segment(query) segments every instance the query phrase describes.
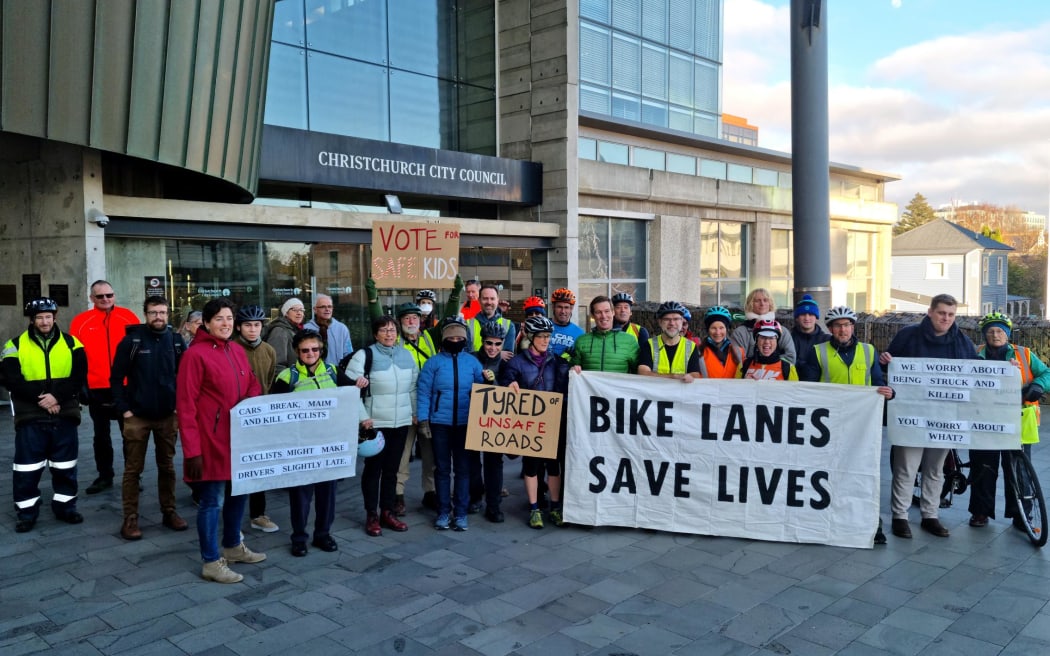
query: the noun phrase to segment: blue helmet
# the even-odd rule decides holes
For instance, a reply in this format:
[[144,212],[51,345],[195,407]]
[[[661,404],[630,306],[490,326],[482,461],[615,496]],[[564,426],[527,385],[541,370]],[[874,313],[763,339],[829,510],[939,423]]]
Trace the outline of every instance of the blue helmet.
[[384,448],[385,444],[385,440],[382,432],[374,429],[361,429],[359,433],[358,456],[367,458],[379,454]]
[[731,328],[733,319],[732,314],[725,306],[713,306],[705,313],[704,320],[705,328],[709,328],[712,323],[716,321],[721,321],[729,328]]

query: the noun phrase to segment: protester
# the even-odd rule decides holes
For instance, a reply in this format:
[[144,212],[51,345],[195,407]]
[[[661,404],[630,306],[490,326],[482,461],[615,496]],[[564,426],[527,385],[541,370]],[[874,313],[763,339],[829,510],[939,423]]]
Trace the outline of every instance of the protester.
[[[459,297],[464,288],[464,282],[461,276],[457,272],[452,290],[445,305],[443,316],[436,311],[437,295],[432,289],[421,289],[416,293],[414,302],[420,309],[421,314],[420,329],[424,331],[430,331],[437,341],[440,341],[438,325],[443,317],[458,316],[460,312]],[[369,278],[365,286],[368,299],[370,319],[377,319],[384,316],[384,311],[378,297],[378,290],[374,279]]]
[[476,352],[480,350],[483,342],[482,329],[487,326],[498,325],[502,328],[505,335],[504,346],[501,356],[505,361],[513,357],[513,345],[516,340],[516,329],[513,322],[504,317],[499,308],[499,290],[494,286],[486,285],[481,288],[479,295],[481,310],[471,319],[467,320],[468,332],[467,352]]
[[[528,347],[502,366],[499,373],[498,382],[517,391],[521,389],[551,392],[567,393],[569,364],[562,358],[555,356],[549,349],[554,327],[550,320],[542,316],[532,316],[523,323],[523,330],[528,336]],[[531,528],[540,529],[544,528],[543,515],[539,503],[539,484],[542,474],[546,472],[550,501],[547,518],[556,526],[562,526],[561,479],[565,446],[565,420],[559,443],[559,458],[552,459],[523,456],[523,474],[530,510],[528,523]]]
[[[1022,447],[1027,456],[1031,454],[1031,443],[1038,441],[1038,427],[1040,416],[1040,401],[1046,389],[1050,388],[1050,370],[1030,348],[1010,343],[1013,322],[1008,316],[999,312],[992,312],[982,318],[979,323],[985,343],[976,351],[979,358],[995,361],[1011,362],[1018,367],[1022,384],[1021,398],[1024,411],[1034,413],[1036,420],[1026,434],[1023,421],[1021,435]],[[1001,451],[970,449],[970,526],[979,528],[987,526],[989,519],[995,519],[995,506],[996,486],[1001,458],[1003,462],[1004,478],[1011,476],[1006,464],[1008,456],[1004,456]],[[1019,513],[1013,498],[1008,493],[1004,517],[1013,519],[1014,526],[1024,530],[1025,526],[1021,513],[1030,511],[1023,507]]]
[[[262,394],[268,394],[276,376],[276,351],[260,337],[266,317],[264,310],[259,305],[247,305],[239,308],[235,316],[235,342],[244,348],[252,370],[260,384]],[[266,513],[266,491],[250,493],[248,504],[250,526],[254,529],[269,533],[278,531],[279,527]]]
[[[485,497],[485,518],[492,523],[501,523],[506,519],[501,509],[503,482],[503,453],[469,450],[468,455],[471,466],[471,505],[467,512],[476,512],[480,510],[480,500]],[[503,357],[506,334],[503,325],[493,322],[481,327],[482,348],[472,354],[483,367],[482,373],[486,382],[495,383],[504,363]]]
[[585,332],[582,328],[572,322],[572,316],[577,300],[575,295],[571,290],[564,288],[559,288],[552,293],[550,301],[551,313],[551,318],[554,328],[549,349],[554,355],[559,357],[570,358],[576,341]]
[[805,365],[804,361],[813,354],[813,346],[827,341],[831,338],[830,334],[822,329],[818,322],[820,314],[819,306],[810,294],[804,294],[802,298],[796,305],[794,311],[794,324],[790,332],[796,355],[796,364],[800,369]]
[[[533,316],[546,316],[546,304],[543,299],[537,296],[532,296],[525,299],[523,303],[523,309],[526,320]],[[517,353],[528,348],[528,343],[523,328],[523,323],[517,329],[516,343],[513,350]]]
[[151,295],[144,302],[145,326],[128,326],[127,335],[118,344],[111,372],[111,388],[116,408],[124,420],[123,435],[124,471],[122,483],[123,518],[120,534],[125,540],[137,540],[143,538],[139,522],[140,477],[143,471],[151,431],[154,439],[158,493],[163,525],[175,531],[187,530],[188,524],[176,511],[176,478],[174,462],[178,432],[176,409],[176,380],[178,366],[186,347],[181,335],[172,331],[168,323],[169,309],[167,299]]
[[623,373],[636,373],[639,347],[637,339],[629,334],[614,329],[612,303],[608,297],[599,295],[592,300],[589,307],[591,316],[595,323],[595,327],[591,331],[580,336],[576,341],[570,361],[576,371],[589,370]]
[[111,367],[117,345],[124,336],[126,326],[140,324],[138,317],[130,310],[116,305],[116,294],[111,284],[104,280],[97,280],[90,286],[90,295],[94,307],[77,315],[71,322],[69,333],[83,343],[88,362],[87,385],[87,402],[94,429],[93,446],[97,477],[85,490],[88,495],[96,494],[112,487],[114,475],[114,453],[111,435],[111,422],[115,419],[123,433],[123,418],[115,407],[110,384]]
[[[252,552],[243,542],[240,531],[246,496],[225,496],[231,473],[230,411],[239,401],[260,395],[261,387],[251,369],[243,349],[230,342],[234,328],[233,304],[226,298],[211,299],[202,310],[203,324],[181,360],[177,377],[176,404],[183,447],[185,479],[195,487],[200,501],[196,522],[203,565],[202,578],[222,583],[236,583],[243,579],[242,575],[231,570],[228,565],[235,562],[256,563],[266,559],[265,554]],[[221,553],[219,534],[220,514],[222,519]]]
[[314,330],[319,333],[326,347],[325,362],[336,367],[344,357],[353,353],[353,347],[349,330],[346,325],[333,317],[334,307],[332,296],[324,294],[316,294],[314,302],[314,318],[304,324],[302,328]]
[[[370,537],[380,537],[383,527],[399,532],[407,531],[408,526],[398,519],[398,499],[396,491],[399,468],[405,448],[406,437],[410,428],[416,424],[416,391],[420,368],[411,354],[398,340],[398,322],[392,317],[386,316],[372,321],[372,331],[375,343],[353,355],[347,368],[347,377],[360,383],[366,380],[362,417],[383,433],[386,447],[379,454],[366,458],[361,479],[361,488],[366,513],[365,530]],[[399,509],[404,512],[403,496]]]
[[683,338],[684,316],[688,312],[683,305],[675,301],[668,301],[660,305],[656,312],[661,334],[641,343],[638,368],[638,374],[681,379],[684,383],[700,377],[700,350],[694,342]]
[[633,296],[629,293],[624,292],[620,292],[613,295],[611,299],[613,306],[614,318],[613,323],[614,329],[623,331],[633,336],[638,340],[640,345],[645,342],[649,341],[650,337],[648,330],[636,323],[631,322],[634,300]]
[[741,378],[759,380],[776,380],[799,381],[797,368],[784,358],[778,344],[783,332],[781,325],[775,320],[760,320],[755,323],[753,331],[756,346],[753,356],[746,358],[742,364],[740,373]]
[[[920,508],[922,529],[939,537],[949,537],[949,531],[939,521],[940,496],[943,484],[943,463],[949,449],[899,446],[892,446],[891,451],[891,466],[893,473],[891,510],[893,515],[892,532],[896,537],[911,538],[912,534],[908,522],[908,512],[912,502],[913,490],[917,470],[922,472],[922,486]],[[902,328],[891,341],[886,351],[879,356],[879,362],[886,366],[895,357],[907,357],[931,359],[976,359],[977,354],[973,344],[955,323],[957,300],[950,295],[940,294],[933,297],[926,315],[919,324]]]
[[194,335],[202,323],[202,313],[198,310],[192,310],[187,316],[179,330],[179,334],[187,345],[191,343]]
[[303,327],[303,319],[305,315],[305,305],[297,298],[290,298],[281,306],[281,315],[266,325],[261,337],[274,348],[277,356],[277,374],[297,363],[297,356],[292,342],[294,337]]
[[39,485],[45,466],[50,468],[53,492],[51,507],[56,518],[70,524],[83,523],[83,517],[77,510],[77,470],[78,444],[77,427],[82,419],[78,395],[87,378],[88,362],[83,345],[73,336],[63,333],[56,323],[58,305],[52,298],[36,298],[25,304],[24,313],[30,322],[28,328],[17,337],[6,342],[0,355],[4,384],[10,392],[15,428],[15,442],[12,479],[14,504],[17,512],[16,533],[31,531],[38,519],[41,500]]
[[732,316],[729,310],[722,306],[714,306],[705,313],[704,322],[707,334],[701,346],[700,358],[701,376],[705,378],[737,378],[744,358],[744,351],[733,342],[729,335],[732,325]]
[[[467,325],[461,320],[451,317],[443,320],[441,350],[426,361],[420,373],[417,390],[417,407],[418,431],[423,436],[432,438],[436,470],[435,474],[439,508],[435,528],[441,531],[452,527],[456,531],[468,530],[467,514],[470,492],[470,466],[465,447],[471,388],[473,384],[484,382],[481,364],[474,358],[463,353],[467,340]],[[452,506],[452,477],[454,471],[455,507]],[[454,513],[454,519],[450,519],[450,513]]]
[[481,311],[482,307],[480,303],[480,298],[481,284],[479,280],[475,279],[466,282],[465,289],[466,300],[459,312],[459,316],[465,321],[472,319]]
[[[769,292],[763,288],[756,288],[747,295],[745,302],[745,321],[734,329],[732,335],[732,342],[743,350],[745,356],[750,357],[754,355],[755,340],[753,333],[755,323],[760,320],[776,321],[776,307]],[[781,334],[778,344],[783,353],[783,358],[792,363],[796,362],[796,352],[793,340],[788,336]]]
[[[306,529],[309,514],[314,497],[316,497],[316,509],[312,545],[326,552],[338,551],[338,546],[331,534],[331,528],[335,515],[336,480],[330,480],[288,487],[291,527],[291,554],[296,557],[302,557],[308,554],[307,540],[310,536]],[[296,363],[279,373],[270,390],[272,394],[278,394],[353,386],[354,382],[331,365],[323,361],[324,342],[319,333],[309,329],[301,329],[293,338],[292,345],[297,355]],[[361,425],[370,426],[370,420],[362,420]]]

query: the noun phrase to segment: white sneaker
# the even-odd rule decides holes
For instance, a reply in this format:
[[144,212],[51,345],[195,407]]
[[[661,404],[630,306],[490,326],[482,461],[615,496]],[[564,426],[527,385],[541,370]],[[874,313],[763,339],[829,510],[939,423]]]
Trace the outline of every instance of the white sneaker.
[[251,520],[251,527],[254,529],[260,530],[267,533],[277,532],[279,530],[279,526],[274,523],[267,515],[261,515]]
[[222,583],[236,583],[243,580],[243,576],[229,569],[226,558],[221,558],[216,561],[204,563],[202,570],[202,577],[206,580]]
[[223,548],[223,559],[230,563],[235,563],[239,562],[246,563],[257,563],[266,559],[265,553],[257,553],[252,551],[242,542],[234,548]]

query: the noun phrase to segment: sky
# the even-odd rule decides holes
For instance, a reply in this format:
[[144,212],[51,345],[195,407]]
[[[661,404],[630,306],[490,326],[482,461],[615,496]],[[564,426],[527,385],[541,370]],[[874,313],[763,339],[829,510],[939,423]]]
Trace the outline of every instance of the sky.
[[[1050,202],[1050,3],[1046,0],[826,0],[829,74],[829,149],[831,161],[900,176],[902,180],[886,184],[886,199],[903,208],[918,191],[935,207],[954,202],[980,202],[1017,206],[1046,216]],[[723,112],[743,116],[759,128],[759,147],[791,152],[789,0],[724,0]]]

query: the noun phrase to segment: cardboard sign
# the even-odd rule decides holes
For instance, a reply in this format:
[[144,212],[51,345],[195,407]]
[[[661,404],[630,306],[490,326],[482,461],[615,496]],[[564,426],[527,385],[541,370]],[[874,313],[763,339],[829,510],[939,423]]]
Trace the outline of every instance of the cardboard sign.
[[894,389],[895,397],[887,406],[887,434],[892,444],[902,446],[996,450],[1021,449],[1021,377],[1019,368],[1008,362],[981,360],[960,360],[909,358],[893,358],[888,366],[888,385]]
[[559,393],[525,390],[515,392],[509,387],[475,383],[472,387],[466,441],[467,449],[551,459],[557,458],[564,396]]
[[378,288],[392,289],[413,288],[452,288],[458,272],[459,240],[459,224],[379,221],[374,221],[372,237],[372,261],[371,274]]
[[686,533],[871,548],[879,517],[882,398],[873,387],[817,383],[703,379],[687,384],[671,379],[593,372],[570,375],[564,502],[564,517],[568,523],[638,527]]
[[232,494],[237,495],[355,476],[360,399],[359,390],[355,387],[333,388],[254,397],[241,402],[231,410],[231,470]]

